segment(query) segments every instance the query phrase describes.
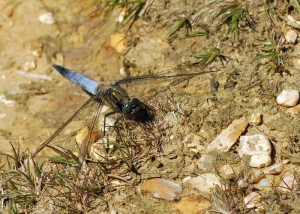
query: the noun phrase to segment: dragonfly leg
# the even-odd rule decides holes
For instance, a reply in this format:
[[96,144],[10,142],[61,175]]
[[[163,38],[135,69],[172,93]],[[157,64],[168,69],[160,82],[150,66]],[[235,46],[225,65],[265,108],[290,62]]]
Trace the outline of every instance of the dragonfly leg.
[[118,122],[124,118],[125,116],[126,115],[122,114],[115,120],[114,124],[114,128],[116,126]]
[[[110,112],[104,115],[104,131],[103,132],[105,137],[106,120],[106,117],[108,117],[114,114],[116,114],[116,112],[114,111],[112,112]],[[115,126],[115,123],[114,124]]]

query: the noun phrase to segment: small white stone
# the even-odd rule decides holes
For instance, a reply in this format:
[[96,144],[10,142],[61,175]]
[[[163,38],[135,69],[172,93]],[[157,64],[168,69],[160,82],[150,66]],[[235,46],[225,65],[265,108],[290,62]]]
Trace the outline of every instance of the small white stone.
[[240,179],[240,181],[239,179],[237,183],[239,188],[244,188],[242,189],[248,188],[249,184],[249,182],[245,179]]
[[36,68],[36,64],[34,60],[29,61],[25,62],[23,66],[23,70],[27,71],[31,71],[35,69]]
[[182,179],[182,183],[184,183],[188,182],[191,178],[191,176],[188,176]]
[[201,143],[201,137],[195,134],[191,133],[185,136],[184,141],[183,139],[184,145],[186,145],[189,149],[191,151],[197,153],[201,152],[205,150],[205,146]]
[[272,160],[271,159],[270,155],[266,154],[260,154],[258,155],[252,155],[250,161],[249,166],[253,167],[260,168],[270,165]]
[[274,164],[264,169],[263,168],[263,173],[267,174],[271,174],[273,175],[281,173],[281,172],[283,169],[283,165],[279,163],[278,164]]
[[220,170],[222,175],[224,175],[224,177],[229,177],[235,174],[233,169],[232,166],[229,165],[229,164],[225,164],[227,165],[222,166]]
[[119,15],[116,20],[116,21],[120,23],[123,22],[126,14],[126,9],[125,9],[121,10],[121,11]]
[[295,43],[297,39],[297,32],[294,31],[294,30],[290,30],[286,33],[285,38],[288,43]]
[[270,156],[272,151],[270,142],[265,135],[257,134],[256,135],[248,136],[241,136],[240,139],[240,144],[238,150],[240,157],[244,157],[242,156],[247,155],[251,156],[250,162],[249,165],[253,167],[261,167],[268,166],[271,162],[271,158]]
[[260,170],[256,169],[258,170],[254,170],[253,175],[254,173],[254,176],[258,178],[259,177],[263,174]]
[[216,185],[220,186],[220,187],[222,186],[220,180],[220,178],[216,175],[212,173],[205,173],[203,174],[202,174],[197,177],[192,178],[187,182],[189,183],[195,188],[199,190],[200,192],[205,194],[205,193],[209,194],[210,193],[212,189],[214,189]]
[[287,107],[291,107],[296,106],[297,102],[298,104],[299,96],[299,92],[297,90],[291,89],[285,89],[277,96],[276,101],[278,104]]
[[44,23],[45,24],[51,25],[55,23],[55,21],[53,17],[53,14],[51,12],[48,12],[41,14],[38,18],[40,22]]
[[257,207],[255,208],[261,207],[261,197],[257,192],[253,192],[249,194],[244,198],[244,202],[247,208],[253,208]]
[[125,69],[124,67],[121,67],[119,71],[119,73],[123,76],[127,75],[126,74]]
[[270,142],[266,136],[261,134],[254,134],[256,135],[246,136],[241,136],[240,139],[239,154],[241,158],[244,155],[258,155],[262,153],[270,154],[271,152],[271,146]]
[[159,178],[156,178],[148,180],[140,184],[139,189],[140,192],[143,193],[152,193],[152,194],[154,197],[163,199],[171,201],[174,200],[179,197],[179,196],[182,191],[182,187],[178,184],[172,181],[165,179]]
[[290,163],[290,160],[286,159],[287,160],[283,160],[282,163],[285,164],[286,164]]
[[272,184],[268,179],[264,178],[260,180],[258,184],[263,187],[272,187]]
[[[32,41],[30,44],[29,52],[32,56],[37,57],[41,57],[43,49],[43,44],[39,41]],[[56,62],[54,63],[58,64],[62,64],[64,63]]]
[[278,185],[278,189],[282,190],[283,191],[289,192],[293,190],[297,189],[298,184],[296,180],[295,175],[289,172],[287,172],[282,178],[280,184]]
[[41,52],[36,50],[32,50],[34,51],[31,51],[31,54],[36,57],[40,57],[41,56]]
[[259,113],[255,113],[257,114],[252,114],[249,119],[249,123],[252,125],[260,125],[262,122],[262,115]]
[[203,154],[199,160],[198,164],[197,165],[199,169],[204,170],[208,170],[212,168],[215,164],[217,157],[215,155],[211,155]]
[[5,95],[1,94],[0,95],[0,103],[3,103],[5,105],[10,106],[14,105],[15,101],[14,100],[10,100],[6,99]]

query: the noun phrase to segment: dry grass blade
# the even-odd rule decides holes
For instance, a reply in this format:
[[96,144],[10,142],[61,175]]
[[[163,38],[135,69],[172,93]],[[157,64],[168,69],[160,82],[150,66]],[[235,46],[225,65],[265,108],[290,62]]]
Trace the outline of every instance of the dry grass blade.
[[3,191],[0,195],[0,199],[6,198],[8,201],[11,214],[12,213],[18,212],[18,207],[24,209],[29,213],[32,206],[31,205],[36,203],[42,191],[45,177],[43,170],[44,163],[40,164],[29,158],[29,154],[21,154],[19,149],[14,147],[11,143],[13,155],[9,155],[5,154],[8,158],[13,159],[13,162],[8,165],[8,169],[5,173],[6,176],[1,175]]
[[64,147],[59,146],[58,145],[59,149],[55,147],[51,146],[47,146],[50,148],[60,156],[57,157],[53,157],[52,156],[51,161],[58,163],[60,163],[69,164],[73,166],[78,166],[79,168],[82,164],[82,162],[80,160],[71,150],[63,148]]

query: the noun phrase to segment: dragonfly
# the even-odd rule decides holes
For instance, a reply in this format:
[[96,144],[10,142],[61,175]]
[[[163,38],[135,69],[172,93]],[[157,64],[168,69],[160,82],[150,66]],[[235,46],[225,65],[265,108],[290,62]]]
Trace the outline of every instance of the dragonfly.
[[[54,64],[53,68],[63,76],[73,83],[81,87],[86,93],[90,95],[90,98],[64,123],[45,141],[38,147],[32,156],[33,158],[44,148],[78,115],[92,102],[98,103],[97,108],[96,116],[94,116],[91,127],[93,128],[104,104],[108,106],[112,111],[104,115],[104,127],[106,122],[106,118],[115,114],[120,114],[115,121],[113,126],[116,126],[123,118],[143,123],[150,122],[153,120],[154,116],[149,107],[137,98],[131,98],[125,89],[122,85],[144,80],[176,78],[185,77],[190,78],[204,74],[214,72],[216,71],[205,71],[190,73],[169,74],[163,75],[147,75],[128,77],[113,83],[109,87],[105,88],[103,84],[83,74],[83,73]],[[89,135],[88,143],[91,140]],[[104,129],[104,136],[105,134],[105,127]]]

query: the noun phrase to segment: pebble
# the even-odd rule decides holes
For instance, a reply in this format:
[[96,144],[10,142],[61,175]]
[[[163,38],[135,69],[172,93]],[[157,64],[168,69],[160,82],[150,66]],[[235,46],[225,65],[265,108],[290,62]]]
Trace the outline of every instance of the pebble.
[[213,167],[214,167],[217,157],[216,155],[211,155],[203,154],[199,160],[198,165],[197,163],[198,168],[205,171],[211,169]]
[[295,43],[297,39],[297,32],[294,31],[294,30],[290,30],[286,33],[285,38],[288,43]]
[[29,52],[32,56],[37,57],[41,57],[43,49],[43,45],[42,44],[40,41],[32,41],[30,44]]
[[123,22],[126,15],[126,9],[125,9],[121,10],[121,11],[119,15],[116,20],[117,22],[122,23]]
[[146,181],[141,184],[140,183],[139,190],[142,193],[152,193],[153,196],[157,198],[166,199],[164,200],[172,201],[178,198],[180,193],[182,192],[182,189],[180,185],[172,181],[164,179],[159,178],[155,178]]
[[42,14],[38,17],[38,18],[40,22],[48,25],[51,25],[55,23],[55,21],[53,17],[53,14],[50,12],[46,12]]
[[248,188],[250,184],[249,183],[246,179],[239,179],[237,183],[239,188],[244,189]]
[[231,166],[228,164],[224,165],[220,168],[220,174],[223,175],[221,176],[225,178],[229,178],[236,173],[234,171],[232,167],[233,166]]
[[248,125],[248,122],[247,122],[245,117],[243,117],[233,121],[230,125],[219,134],[211,143],[207,146],[206,151],[210,152],[208,151],[218,150],[222,152],[226,152],[230,150],[230,149],[236,142],[242,133],[244,132]]
[[111,35],[110,40],[111,47],[113,47],[118,53],[122,53],[126,47],[124,43],[125,35],[126,34],[119,33],[117,34],[115,34]]
[[119,70],[119,73],[123,76],[127,75],[126,74],[125,68],[123,67],[122,66]]
[[23,66],[23,70],[27,71],[31,71],[35,69],[36,68],[36,64],[34,60],[29,61],[25,62]]
[[271,152],[272,150],[270,142],[267,138],[267,137],[261,134],[255,134],[257,135],[247,136],[241,136],[240,139],[240,144],[238,150],[240,157],[244,157],[242,156],[247,155],[251,156],[249,166],[254,167],[261,168],[267,166],[271,163]]
[[205,146],[201,143],[201,139],[200,136],[199,136],[195,134],[191,133],[187,135],[186,135],[183,141],[185,146],[186,145],[189,149],[189,150],[196,153],[203,152],[205,150]]
[[272,161],[270,155],[268,154],[258,154],[256,155],[252,155],[250,161],[249,166],[259,168],[261,168],[269,165],[271,162]]
[[269,174],[273,175],[280,174],[283,169],[283,165],[279,163],[278,164],[274,164],[268,167],[264,168],[262,172],[265,174]]
[[0,103],[2,103],[7,106],[11,106],[14,105],[15,101],[13,100],[9,100],[4,96],[6,95],[0,94]]
[[190,176],[188,176],[182,179],[182,183],[185,183],[189,181],[192,177]]
[[295,177],[293,173],[288,172],[282,176],[280,180],[280,182],[278,186],[278,190],[279,189],[283,191],[291,192],[291,191],[295,190],[296,186],[298,185],[295,179]]
[[264,178],[260,180],[258,184],[263,187],[272,187],[272,184],[268,179]]
[[191,184],[191,185],[202,193],[205,194],[210,194],[211,192],[215,187],[217,185],[221,187],[222,186],[220,180],[220,178],[216,175],[212,173],[205,173],[193,178],[192,178],[187,182]]
[[255,211],[258,211],[262,209],[263,208],[262,205],[261,196],[256,192],[251,192],[251,193],[247,195],[244,199],[244,202],[247,208],[255,208]]
[[53,62],[54,60],[55,64],[62,65],[64,64],[64,59],[65,61],[63,53],[59,52],[57,53],[56,53]]
[[299,92],[297,90],[293,89],[285,89],[277,96],[276,101],[278,104],[287,107],[292,107],[297,105],[299,98]]
[[249,119],[248,122],[252,125],[260,125],[262,122],[262,117],[261,113],[254,113],[256,114],[252,114]]
[[210,200],[200,196],[201,197],[186,197],[182,198],[180,202],[174,206],[183,214],[196,214],[203,213],[207,210],[211,208],[212,204],[211,204]]

